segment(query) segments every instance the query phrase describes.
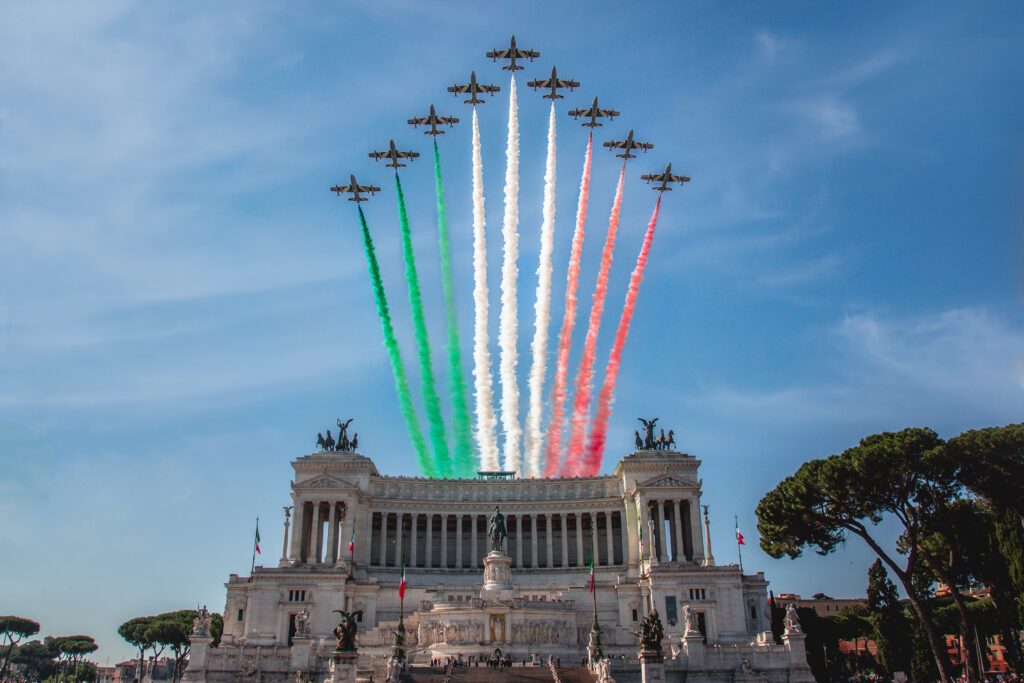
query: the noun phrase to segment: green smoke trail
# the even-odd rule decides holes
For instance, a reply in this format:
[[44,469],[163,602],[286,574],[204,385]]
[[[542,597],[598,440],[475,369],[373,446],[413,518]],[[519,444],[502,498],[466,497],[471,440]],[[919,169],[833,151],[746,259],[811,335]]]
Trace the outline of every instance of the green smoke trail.
[[396,172],[395,177],[404,258],[406,267],[405,271],[421,376],[422,393],[429,426],[430,439],[433,447],[435,468],[439,476],[448,477],[452,476],[452,465],[447,442],[447,437],[434,378],[429,340],[426,324],[411,235],[404,197],[399,177]]
[[429,456],[426,443],[413,404],[406,374],[394,330],[374,246],[363,211],[359,206],[359,215],[367,264],[373,287],[376,306],[381,323],[385,346],[390,360],[401,412],[406,422],[409,433],[414,446],[421,471],[428,477],[437,477],[437,472]]
[[446,324],[446,342],[448,357],[448,385],[453,407],[454,455],[454,471],[457,476],[468,478],[475,474],[470,422],[466,394],[467,390],[463,370],[452,278],[452,268],[446,208],[438,146],[435,139],[434,150],[435,190],[437,203],[440,262]]

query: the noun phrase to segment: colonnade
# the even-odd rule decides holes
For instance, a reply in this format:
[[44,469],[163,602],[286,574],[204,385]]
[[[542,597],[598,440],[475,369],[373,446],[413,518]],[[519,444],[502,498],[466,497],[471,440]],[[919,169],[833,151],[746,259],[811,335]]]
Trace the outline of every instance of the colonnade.
[[646,529],[653,528],[653,537],[649,539],[650,549],[644,551],[649,553],[652,560],[663,562],[694,562],[694,538],[701,545],[700,515],[694,507],[695,501],[688,498],[683,499],[655,500],[648,499],[642,507],[645,511],[644,527],[646,537]]
[[[334,501],[305,501],[297,507],[291,531],[289,558],[303,563],[332,564],[343,557],[343,552],[347,545],[343,540],[343,528],[347,513],[347,507],[344,502]],[[286,538],[285,544],[288,548],[288,522],[286,518],[285,534]]]
[[[370,561],[372,566],[398,566],[403,563],[409,567],[461,569],[481,569],[483,558],[489,550],[489,541],[486,535],[490,513],[429,513],[380,511],[369,514],[367,534],[370,539]],[[592,556],[597,566],[622,565],[628,556],[625,547],[628,536],[623,526],[624,516],[618,511],[590,511],[546,513],[505,513],[507,535],[504,551],[511,557],[516,568],[531,569],[585,567]]]

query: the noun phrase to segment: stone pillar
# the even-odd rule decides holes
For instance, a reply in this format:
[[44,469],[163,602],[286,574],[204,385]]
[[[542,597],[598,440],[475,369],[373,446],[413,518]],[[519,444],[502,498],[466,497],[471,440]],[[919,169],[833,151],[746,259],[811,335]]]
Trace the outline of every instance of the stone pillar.
[[289,556],[297,564],[301,559],[301,539],[303,534],[304,510],[305,501],[298,499],[293,499],[293,513],[294,517],[292,527]]
[[577,567],[586,567],[586,559],[583,553],[583,534],[582,525],[584,514],[581,512],[576,514],[577,522],[576,530],[577,556]]
[[402,552],[403,538],[403,530],[404,513],[400,511],[396,513],[396,538],[395,543],[396,547],[395,556],[395,566],[400,567],[405,560]]
[[[207,679],[207,662],[209,650],[213,641],[213,637],[192,635],[189,638],[191,644],[189,660],[185,671],[182,680],[191,683],[206,683]],[[140,675],[139,680],[143,677]]]
[[463,542],[463,527],[464,515],[460,512],[456,518],[456,556],[455,569],[464,569]]
[[703,671],[705,668],[705,652],[706,648],[701,633],[696,628],[688,627],[684,624],[685,631],[682,640],[682,652],[685,656],[685,664],[688,671]]
[[387,533],[388,519],[389,513],[385,512],[381,512],[380,539],[379,564],[382,567],[386,566],[386,552],[388,535]]
[[553,538],[552,515],[548,513],[545,517],[546,557],[546,566],[552,569],[555,565],[553,555]]
[[288,559],[289,537],[290,515],[290,508],[284,508],[285,514],[283,538],[282,555],[280,560],[280,564],[283,565],[287,563]]
[[516,564],[517,568],[523,568],[524,565],[523,560],[522,539],[523,533],[523,521],[522,523],[523,516],[517,513],[516,518]]
[[425,568],[431,568],[433,559],[433,519],[434,515],[432,513],[428,513],[424,516],[426,517],[425,562],[424,564]]
[[641,668],[641,679],[642,683],[663,683],[665,680],[665,669],[664,658],[659,654],[648,653],[642,650],[639,657]]
[[561,533],[561,541],[562,561],[560,566],[564,568],[569,568],[568,542],[567,521],[567,516],[565,512],[560,513]]
[[606,522],[606,539],[607,565],[611,566],[615,564],[613,538],[613,513],[607,511],[604,513]]
[[312,516],[313,524],[310,535],[310,547],[308,555],[309,561],[314,564],[319,564],[321,556],[320,552],[322,539],[321,506],[320,501],[313,501],[313,512]]
[[410,518],[411,522],[410,531],[410,556],[408,560],[408,565],[411,567],[416,567],[418,558],[417,557],[418,523],[419,513],[411,513]]
[[325,552],[325,562],[333,567],[337,559],[337,527],[338,523],[337,516],[337,503],[333,501],[329,503],[330,507],[328,518],[328,523],[327,546]]
[[796,683],[809,683],[814,680],[807,662],[805,645],[806,635],[798,630],[794,631],[787,628],[782,637],[783,643],[789,652],[789,681]]
[[530,515],[531,523],[531,549],[532,557],[530,566],[533,568],[539,567],[538,560],[537,517],[535,513]]
[[480,566],[480,561],[478,545],[478,537],[479,533],[478,528],[478,514],[473,513],[471,517],[471,525],[470,529],[471,535],[471,551],[472,557],[470,565],[474,570]]
[[638,525],[637,510],[635,501],[627,499],[623,516],[622,541],[625,545],[624,554],[624,560],[628,566],[638,565],[640,561],[639,546],[637,535]]
[[594,566],[599,566],[599,551],[598,528],[598,512],[590,512],[592,530],[591,539],[591,550]]
[[311,669],[310,657],[312,650],[312,640],[307,636],[297,635],[293,637],[290,656],[290,667],[292,671],[299,671],[306,672]]
[[447,559],[448,555],[447,550],[448,546],[447,519],[448,515],[444,514],[440,514],[441,524],[441,549],[440,568],[448,568]]
[[656,500],[657,512],[657,542],[656,546],[657,551],[657,555],[659,562],[665,562],[669,561],[668,550],[668,544],[665,532],[664,501]]
[[357,683],[357,664],[356,666],[357,655],[355,651],[349,652],[345,652],[335,651],[329,664],[329,676],[327,680],[330,683]]
[[704,523],[706,532],[705,541],[705,553],[702,565],[705,566],[714,566],[715,562],[712,551],[710,531],[710,521],[706,511],[705,510]]
[[673,501],[674,532],[675,530],[674,541],[676,546],[675,559],[676,562],[682,563],[686,560],[685,553],[686,545],[684,541],[682,506],[681,501]]
[[693,545],[693,560],[695,564],[702,564],[704,559],[705,553],[698,500],[694,498],[689,498],[684,502],[688,506],[690,522],[690,538]]

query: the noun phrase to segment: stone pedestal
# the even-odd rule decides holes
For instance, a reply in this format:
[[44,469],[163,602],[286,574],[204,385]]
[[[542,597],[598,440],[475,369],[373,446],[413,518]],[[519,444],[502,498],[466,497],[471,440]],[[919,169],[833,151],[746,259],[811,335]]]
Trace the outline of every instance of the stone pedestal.
[[512,573],[511,569],[512,561],[504,552],[492,550],[484,559],[484,582],[480,592],[481,599],[491,601],[507,601],[512,599]]
[[329,676],[326,683],[356,683],[357,678],[356,665],[357,653],[354,651],[334,651],[329,667]]
[[665,671],[664,658],[661,652],[641,650],[639,656],[641,668],[641,677],[642,683],[665,683]]
[[806,635],[800,631],[787,628],[782,637],[784,644],[789,651],[790,669],[790,681],[794,683],[809,683],[814,680],[807,662],[805,645]]
[[299,636],[293,636],[290,657],[290,667],[293,672],[306,671],[315,668],[310,664],[310,659],[312,648],[312,641],[309,637]]
[[191,644],[188,664],[183,676],[182,680],[191,683],[206,683],[207,659],[210,647],[213,641],[213,637],[191,635],[190,640]]
[[695,671],[704,669],[705,665],[705,655],[706,647],[703,641],[702,635],[697,631],[692,630],[683,635],[682,642],[682,648],[681,652],[685,658],[685,665],[688,671]]

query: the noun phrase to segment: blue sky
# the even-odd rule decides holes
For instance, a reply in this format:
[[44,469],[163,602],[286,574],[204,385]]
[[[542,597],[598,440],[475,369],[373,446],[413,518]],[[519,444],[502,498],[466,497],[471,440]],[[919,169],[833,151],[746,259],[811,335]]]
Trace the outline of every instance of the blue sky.
[[[761,495],[806,459],[834,453],[877,431],[926,424],[947,437],[968,428],[1019,421],[1024,407],[1024,318],[1020,309],[1024,162],[1024,11],[1019,3],[783,3],[425,3],[385,0],[372,3],[8,3],[0,8],[0,491],[0,612],[34,617],[48,634],[91,633],[101,642],[100,662],[131,654],[114,629],[130,616],[206,603],[221,610],[227,573],[247,571],[253,522],[260,515],[267,561],[277,558],[292,458],[312,450],[314,434],[344,415],[356,415],[362,449],[387,473],[416,474],[381,342],[351,206],[326,191],[351,172],[383,185],[391,179],[365,155],[390,139],[427,153],[429,139],[403,123],[431,103],[468,121],[469,110],[443,90],[473,70],[504,87],[508,76],[482,57],[513,33],[543,55],[524,75],[540,77],[554,65],[584,86],[559,104],[559,188],[555,283],[563,287],[585,134],[564,112],[597,96],[623,113],[597,140],[634,129],[656,149],[631,165],[600,357],[604,357],[654,195],[636,177],[670,162],[694,181],[667,198],[620,377],[606,468],[629,448],[635,415],[660,415],[685,450],[702,458],[705,502],[711,503],[718,561],[730,561],[733,513],[747,534],[745,566],[766,571],[776,592],[860,594],[871,559],[855,541],[828,558],[771,561],[756,549],[754,508]],[[525,384],[540,217],[547,101],[522,89],[520,373]],[[460,124],[442,141],[464,346],[471,340],[469,128]],[[431,171],[422,161],[403,171],[439,373],[442,333]],[[413,361],[393,195],[387,191],[367,206],[408,364]],[[499,96],[481,108],[492,278],[497,290],[506,98]],[[596,155],[581,295],[588,303],[618,165],[603,149]]]

